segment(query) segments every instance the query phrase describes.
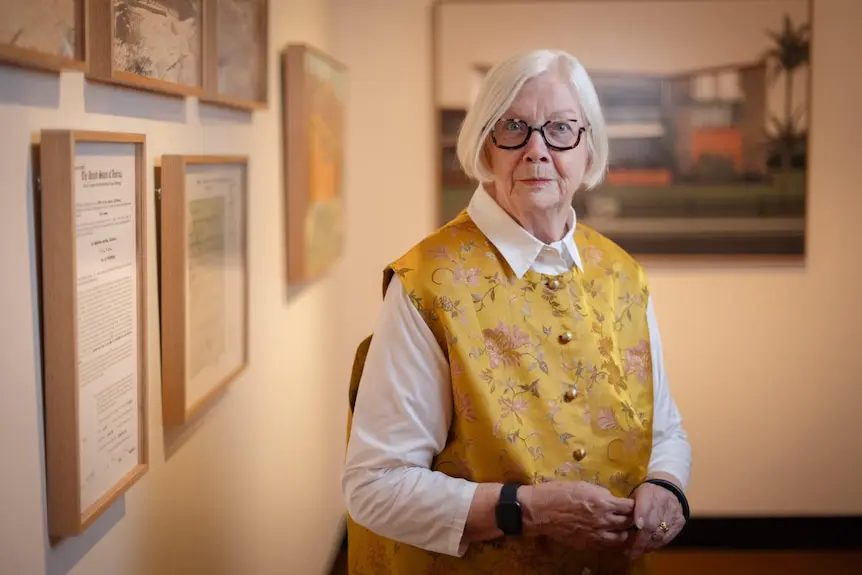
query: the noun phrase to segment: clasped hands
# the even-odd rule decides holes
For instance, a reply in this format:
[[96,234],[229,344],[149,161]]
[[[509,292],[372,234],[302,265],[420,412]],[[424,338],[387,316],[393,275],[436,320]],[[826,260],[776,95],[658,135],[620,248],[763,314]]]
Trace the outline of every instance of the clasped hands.
[[597,549],[620,548],[629,559],[636,559],[649,552],[664,547],[678,535],[685,523],[680,503],[674,494],[663,487],[648,483],[640,484],[629,498],[614,497],[606,488],[582,481],[572,482],[555,482],[537,485],[526,494],[525,510],[529,515],[527,525],[532,523],[537,534],[544,535],[560,543],[579,549]]

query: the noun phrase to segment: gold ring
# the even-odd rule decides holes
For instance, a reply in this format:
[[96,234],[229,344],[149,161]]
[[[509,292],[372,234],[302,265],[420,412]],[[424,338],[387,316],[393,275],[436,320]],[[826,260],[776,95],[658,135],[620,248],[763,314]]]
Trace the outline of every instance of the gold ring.
[[668,532],[670,528],[668,524],[663,520],[659,523],[658,527],[664,532]]

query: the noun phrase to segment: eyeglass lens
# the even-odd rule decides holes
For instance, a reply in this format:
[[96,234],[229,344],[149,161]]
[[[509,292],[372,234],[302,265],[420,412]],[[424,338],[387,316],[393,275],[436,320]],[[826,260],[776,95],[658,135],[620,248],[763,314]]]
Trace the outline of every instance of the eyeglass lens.
[[[579,142],[581,130],[576,122],[570,120],[549,121],[540,128],[548,144],[556,147],[565,148],[574,146]],[[525,121],[511,119],[501,119],[495,125],[493,132],[497,145],[507,147],[516,147],[525,143],[532,132],[529,126]]]

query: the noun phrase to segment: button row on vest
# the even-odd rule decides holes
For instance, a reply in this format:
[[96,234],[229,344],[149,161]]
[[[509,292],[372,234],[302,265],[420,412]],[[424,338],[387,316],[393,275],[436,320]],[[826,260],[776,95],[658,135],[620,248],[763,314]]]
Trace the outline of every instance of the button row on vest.
[[573,337],[573,335],[570,331],[566,331],[559,335],[559,339],[560,343],[565,344],[566,344],[572,341]]
[[548,289],[549,288],[552,290],[558,290],[560,287],[560,281],[556,279],[552,279],[547,282]]
[[586,451],[582,448],[578,448],[573,451],[573,458],[577,461],[579,461],[583,460],[586,456]]
[[576,396],[577,392],[575,389],[570,389],[565,392],[563,398],[565,402],[570,402],[574,400]]

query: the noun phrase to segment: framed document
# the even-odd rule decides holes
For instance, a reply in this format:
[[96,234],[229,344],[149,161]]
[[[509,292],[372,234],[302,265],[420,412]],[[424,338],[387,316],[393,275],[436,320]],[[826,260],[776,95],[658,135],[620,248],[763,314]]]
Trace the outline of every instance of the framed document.
[[85,0],[0,0],[0,63],[45,71],[58,72],[65,69],[86,70],[85,39]]
[[166,425],[183,425],[192,419],[245,370],[248,362],[248,284],[246,214],[248,158],[228,156],[163,156],[161,170],[161,304],[162,338],[162,386],[163,416]]
[[282,54],[283,160],[287,230],[287,283],[300,283],[322,276],[340,258],[344,248],[346,215],[344,205],[344,136],[347,78],[346,67],[319,50],[306,45],[289,45]]
[[267,107],[268,72],[268,0],[208,0],[213,8],[214,16],[207,14],[205,34],[205,95],[201,97],[202,101],[233,108],[253,110]]
[[89,67],[88,78],[94,81],[114,84],[171,95],[184,96],[200,96],[203,92],[203,37],[205,6],[209,6],[210,0],[89,0]]
[[70,131],[43,131],[41,137],[41,210],[45,421],[49,534],[54,538],[78,535],[148,470],[146,367],[146,273],[145,135]]

